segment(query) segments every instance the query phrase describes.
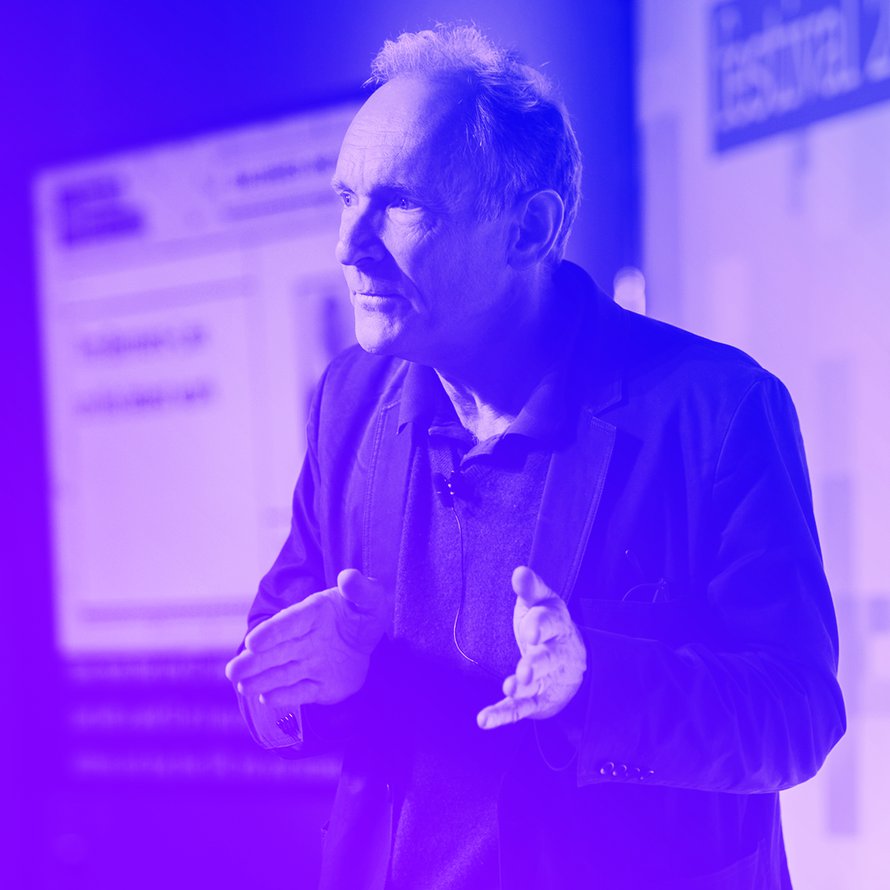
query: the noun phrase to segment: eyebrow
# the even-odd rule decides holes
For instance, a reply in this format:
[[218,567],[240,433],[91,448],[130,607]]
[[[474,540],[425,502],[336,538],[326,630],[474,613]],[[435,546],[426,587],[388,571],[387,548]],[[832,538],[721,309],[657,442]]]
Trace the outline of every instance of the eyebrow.
[[[417,186],[401,180],[394,180],[376,184],[375,191],[399,193],[416,194],[424,189]],[[331,188],[335,191],[352,191],[354,190],[340,179],[335,177],[330,181]]]

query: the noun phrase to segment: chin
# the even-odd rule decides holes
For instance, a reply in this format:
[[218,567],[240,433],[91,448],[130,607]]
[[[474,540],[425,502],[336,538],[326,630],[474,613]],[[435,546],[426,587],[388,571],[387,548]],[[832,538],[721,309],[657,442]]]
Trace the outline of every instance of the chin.
[[360,317],[357,312],[355,322],[355,338],[363,350],[370,354],[377,355],[398,355],[399,332],[392,329],[391,325],[381,324],[379,319]]

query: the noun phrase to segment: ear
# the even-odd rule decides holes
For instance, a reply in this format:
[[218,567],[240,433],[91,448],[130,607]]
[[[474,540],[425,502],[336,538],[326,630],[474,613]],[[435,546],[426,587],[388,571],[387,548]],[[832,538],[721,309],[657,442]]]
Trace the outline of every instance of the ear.
[[548,189],[535,192],[521,198],[516,205],[514,226],[511,232],[508,257],[511,266],[517,269],[526,269],[544,260],[553,249],[564,219],[565,209],[563,200],[556,191]]

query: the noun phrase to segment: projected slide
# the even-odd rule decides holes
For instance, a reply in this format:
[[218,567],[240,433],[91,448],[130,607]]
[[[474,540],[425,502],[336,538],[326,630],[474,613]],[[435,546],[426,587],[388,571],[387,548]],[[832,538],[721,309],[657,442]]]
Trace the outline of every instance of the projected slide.
[[259,577],[271,563],[288,530],[290,494],[303,456],[306,412],[315,381],[331,356],[352,341],[352,315],[340,270],[333,257],[340,208],[329,186],[341,138],[356,107],[349,105],[240,130],[46,172],[35,191],[53,524],[57,636],[62,651],[71,655],[229,652],[238,642]]

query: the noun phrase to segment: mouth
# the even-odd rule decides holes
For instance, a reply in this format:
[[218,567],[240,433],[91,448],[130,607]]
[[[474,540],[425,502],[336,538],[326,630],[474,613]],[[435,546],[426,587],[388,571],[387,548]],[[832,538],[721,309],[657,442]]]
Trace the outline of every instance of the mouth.
[[389,292],[365,291],[353,291],[353,303],[356,307],[366,311],[376,311],[385,310],[393,308],[404,300],[401,296],[395,293]]

